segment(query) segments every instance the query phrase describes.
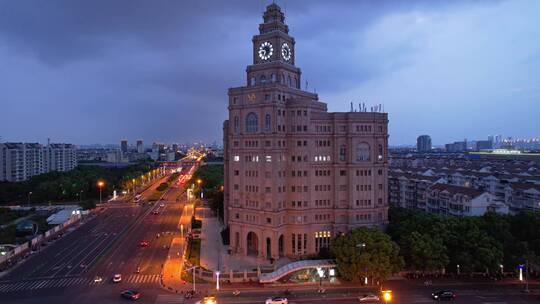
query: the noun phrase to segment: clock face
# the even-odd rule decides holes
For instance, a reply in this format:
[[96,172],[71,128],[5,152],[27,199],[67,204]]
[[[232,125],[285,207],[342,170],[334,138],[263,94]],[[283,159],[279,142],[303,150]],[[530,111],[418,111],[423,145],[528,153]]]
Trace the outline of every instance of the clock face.
[[273,54],[273,47],[271,43],[269,42],[263,42],[260,46],[258,52],[259,57],[263,60],[266,60],[270,58]]
[[292,52],[288,44],[283,42],[281,51],[282,57],[285,61],[289,61],[291,57],[292,53]]

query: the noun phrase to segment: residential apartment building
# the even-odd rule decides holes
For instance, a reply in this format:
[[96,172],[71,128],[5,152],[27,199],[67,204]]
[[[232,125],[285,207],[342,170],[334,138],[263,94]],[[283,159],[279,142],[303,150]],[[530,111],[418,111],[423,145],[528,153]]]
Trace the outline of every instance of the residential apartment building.
[[417,151],[420,152],[430,152],[432,148],[432,144],[431,137],[428,135],[422,135],[417,138]]
[[508,206],[510,211],[515,212],[524,209],[540,211],[540,165],[537,161],[502,159],[497,160],[493,159],[476,158],[472,155],[459,154],[443,155],[420,155],[408,154],[410,155],[392,155],[389,176],[389,203],[393,205],[408,208],[426,209],[427,196],[425,191],[434,184],[446,184],[486,192],[492,194],[495,200]]
[[497,200],[495,196],[485,191],[482,191],[471,188],[438,183],[429,187],[426,193],[426,198],[427,204],[425,210],[429,212],[442,215],[465,216],[480,216],[489,211],[506,214],[510,211],[507,205]]
[[6,181],[17,182],[24,181],[33,176],[53,171],[69,171],[76,167],[77,163],[76,158],[76,150],[74,146],[70,144],[51,144],[44,146],[37,143],[0,143],[0,181]]
[[360,226],[383,227],[387,222],[387,131],[388,119],[386,113],[364,112],[328,113],[326,104],[318,100],[318,94],[300,90],[301,72],[295,65],[295,40],[288,33],[289,29],[284,20],[284,15],[278,5],[270,4],[263,16],[264,22],[259,26],[260,34],[253,37],[253,64],[247,67],[246,86],[229,89],[229,119],[224,122],[225,219],[230,229],[230,251],[235,254],[277,259],[283,256],[302,256],[314,254],[329,246],[330,240],[339,234]]
[[144,149],[144,145],[143,140],[137,140],[136,145],[137,153],[141,154],[145,152]]

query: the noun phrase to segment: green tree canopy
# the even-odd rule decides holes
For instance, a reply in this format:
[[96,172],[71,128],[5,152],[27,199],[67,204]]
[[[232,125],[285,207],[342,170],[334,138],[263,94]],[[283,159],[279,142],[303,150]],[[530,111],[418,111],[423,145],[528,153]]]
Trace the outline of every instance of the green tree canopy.
[[389,236],[377,229],[365,228],[359,228],[347,234],[339,236],[331,243],[330,250],[332,254],[336,259],[338,271],[344,279],[352,281],[358,281],[367,276],[378,281],[387,279],[391,274],[399,271],[403,267],[403,262],[399,254],[399,248],[397,244],[391,240]]

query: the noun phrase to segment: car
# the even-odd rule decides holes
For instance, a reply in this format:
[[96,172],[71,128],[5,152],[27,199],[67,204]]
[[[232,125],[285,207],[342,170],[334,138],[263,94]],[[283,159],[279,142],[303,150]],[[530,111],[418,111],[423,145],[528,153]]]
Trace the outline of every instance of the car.
[[115,274],[112,279],[113,282],[115,283],[119,283],[122,281],[122,277],[121,274]]
[[272,297],[274,298],[270,298],[266,299],[266,300],[265,304],[288,304],[288,300],[287,298],[279,297]]
[[94,278],[94,282],[97,283],[101,283],[103,279],[102,278],[101,276],[95,276]]
[[439,301],[446,300],[451,300],[449,301],[455,300],[456,296],[454,292],[453,291],[445,290],[440,290],[442,291],[437,291],[433,293],[432,294],[432,298],[435,300]]
[[152,212],[154,216],[155,215],[158,215],[160,213],[156,210]]
[[126,290],[121,293],[121,297],[127,299],[131,300],[135,300],[139,299],[141,295],[139,292],[132,290]]
[[364,295],[358,298],[359,302],[364,303],[376,303],[380,301],[380,297],[374,294],[364,294]]
[[215,296],[209,296],[205,297],[201,300],[196,302],[195,304],[217,304],[217,302]]
[[163,207],[166,205],[164,203],[159,203],[161,204],[158,206]]
[[140,243],[140,247],[147,247],[149,246],[149,242],[146,240],[142,240]]

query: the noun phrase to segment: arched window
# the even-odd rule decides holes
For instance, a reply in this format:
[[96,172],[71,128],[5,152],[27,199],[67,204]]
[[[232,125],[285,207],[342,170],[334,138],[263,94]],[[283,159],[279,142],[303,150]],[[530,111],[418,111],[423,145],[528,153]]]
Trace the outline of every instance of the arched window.
[[378,147],[378,161],[382,161],[383,159],[383,149],[382,145],[379,144]]
[[280,83],[284,85],[286,84],[285,79],[285,78],[284,74],[281,74],[281,76]]
[[240,117],[236,116],[234,118],[234,133],[237,133],[235,134],[239,133],[239,126],[240,128],[239,123],[240,125],[239,121],[239,118]]
[[246,117],[246,132],[251,133],[259,132],[258,131],[258,119],[256,114],[252,112],[250,112]]
[[346,144],[345,146],[344,144],[340,146],[339,155],[339,160],[342,161],[346,161]]
[[299,88],[299,86],[298,81],[296,77],[294,77],[294,86],[295,88]]
[[276,74],[271,74],[271,82],[274,83],[277,81],[276,76]]
[[265,119],[265,131],[270,131],[271,127],[271,118],[270,114],[266,114]]
[[266,82],[266,78],[265,75],[261,75],[260,79],[260,83],[263,84],[267,83]]
[[356,157],[357,161],[369,161],[370,159],[370,146],[366,143],[361,143],[357,145]]
[[250,86],[255,86],[256,84],[256,77],[254,76],[251,77]]
[[292,87],[292,80],[289,74],[288,77],[288,86],[291,87]]

